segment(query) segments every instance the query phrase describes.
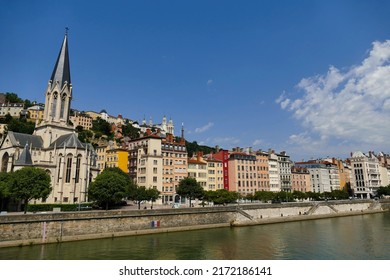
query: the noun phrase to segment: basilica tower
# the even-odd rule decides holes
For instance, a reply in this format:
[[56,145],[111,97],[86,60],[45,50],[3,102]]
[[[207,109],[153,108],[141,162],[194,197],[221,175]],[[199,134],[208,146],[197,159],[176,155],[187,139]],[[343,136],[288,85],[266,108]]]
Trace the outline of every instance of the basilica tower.
[[43,138],[44,148],[46,148],[57,139],[61,136],[75,131],[73,126],[69,124],[70,107],[72,96],[72,86],[71,82],[69,58],[68,47],[68,34],[66,33],[61,48],[45,93],[45,102],[44,117],[41,123],[37,124],[34,134]]

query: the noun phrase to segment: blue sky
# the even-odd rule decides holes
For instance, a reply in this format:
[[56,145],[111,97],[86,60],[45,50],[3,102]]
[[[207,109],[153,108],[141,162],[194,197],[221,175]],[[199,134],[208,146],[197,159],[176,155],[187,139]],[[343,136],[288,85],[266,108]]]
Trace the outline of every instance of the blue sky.
[[175,134],[180,134],[180,125],[184,123],[187,140],[211,146],[218,145],[226,149],[238,146],[244,148],[285,150],[295,161],[330,156],[345,158],[355,150],[390,152],[390,40],[390,1],[201,1],[34,1],[0,0],[0,92],[16,92],[20,97],[43,102],[45,89],[63,39],[65,27],[69,27],[69,48],[74,100],[71,107],[81,110],[106,110],[113,115],[121,114],[131,119],[140,121],[145,117],[158,124],[164,115],[175,122]]

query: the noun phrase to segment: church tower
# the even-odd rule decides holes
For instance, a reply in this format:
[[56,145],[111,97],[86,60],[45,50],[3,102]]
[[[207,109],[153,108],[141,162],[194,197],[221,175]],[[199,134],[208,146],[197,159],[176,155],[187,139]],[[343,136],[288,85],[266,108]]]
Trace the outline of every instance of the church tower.
[[69,124],[70,107],[72,96],[72,86],[71,82],[69,58],[68,47],[68,35],[66,31],[61,48],[45,93],[45,103],[44,116],[42,122],[37,125],[34,134],[43,138],[44,148],[46,148],[57,139],[61,136],[75,131],[73,126]]

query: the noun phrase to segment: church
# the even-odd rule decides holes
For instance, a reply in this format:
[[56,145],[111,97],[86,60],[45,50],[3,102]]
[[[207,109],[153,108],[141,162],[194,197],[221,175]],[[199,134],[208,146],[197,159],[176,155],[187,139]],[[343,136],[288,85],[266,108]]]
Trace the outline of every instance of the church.
[[88,186],[100,172],[96,166],[96,154],[92,145],[80,141],[73,125],[71,125],[69,119],[72,96],[72,88],[70,70],[68,46],[68,34],[66,33],[50,79],[45,94],[44,120],[37,124],[33,135],[26,134],[9,131],[7,135],[3,138],[0,147],[0,172],[12,172],[27,166],[32,166],[44,169],[50,175],[52,191],[48,198],[43,201],[36,201],[36,203],[79,203],[87,201]]

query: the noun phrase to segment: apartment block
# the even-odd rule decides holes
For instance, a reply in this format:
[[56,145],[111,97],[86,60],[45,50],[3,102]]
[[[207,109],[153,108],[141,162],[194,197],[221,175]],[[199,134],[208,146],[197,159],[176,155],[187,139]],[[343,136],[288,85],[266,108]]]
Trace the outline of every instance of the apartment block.
[[207,189],[207,172],[208,174],[207,167],[207,161],[203,159],[203,153],[201,152],[196,153],[198,154],[188,159],[188,177],[194,178],[206,191]]
[[369,198],[375,195],[376,190],[381,186],[380,170],[379,167],[380,167],[378,158],[370,151],[367,155],[359,151],[352,153],[350,160],[352,172],[351,186],[354,191],[355,196],[362,198]]
[[256,156],[252,154],[243,152],[243,150],[239,148],[235,148],[229,155],[229,180],[230,190],[239,192],[241,195],[254,194],[254,192],[258,190],[257,177],[257,165]]
[[269,157],[268,153],[262,151],[258,151],[254,154],[256,155],[256,159],[257,165],[256,163],[257,173],[257,182],[258,190],[263,191],[270,191],[269,169]]
[[311,190],[309,191],[321,193],[326,192],[330,192],[334,190],[340,190],[340,183],[338,169],[336,165],[332,163],[322,160],[312,160],[305,162],[298,162],[294,164],[298,167],[302,167],[306,168],[309,172],[311,177]]
[[223,164],[222,160],[215,159],[212,154],[206,158],[207,166],[207,186],[206,190],[215,191],[215,190],[224,189],[224,181],[223,168]]
[[302,167],[292,166],[291,170],[292,186],[292,191],[296,191],[305,192],[311,191],[311,177],[310,173],[307,169],[307,168]]
[[106,167],[108,168],[112,168],[116,167],[121,169],[121,170],[127,174],[128,172],[128,151],[127,149],[119,148],[115,148],[111,149],[107,149],[106,152]]
[[[163,178],[163,159],[161,147],[162,147],[162,140],[160,136],[147,131],[147,133],[141,138],[130,140],[128,143],[128,161],[129,175],[137,185],[147,188],[153,188],[158,189],[162,194]],[[161,198],[156,203],[162,203]]]
[[167,204],[172,203],[179,203],[179,196],[175,194],[178,186],[180,181],[188,176],[187,165],[188,167],[188,155],[186,150],[185,141],[183,137],[177,142],[172,134],[167,134],[165,138],[163,138],[161,143],[162,159],[162,177],[162,191],[161,195],[163,203]]

